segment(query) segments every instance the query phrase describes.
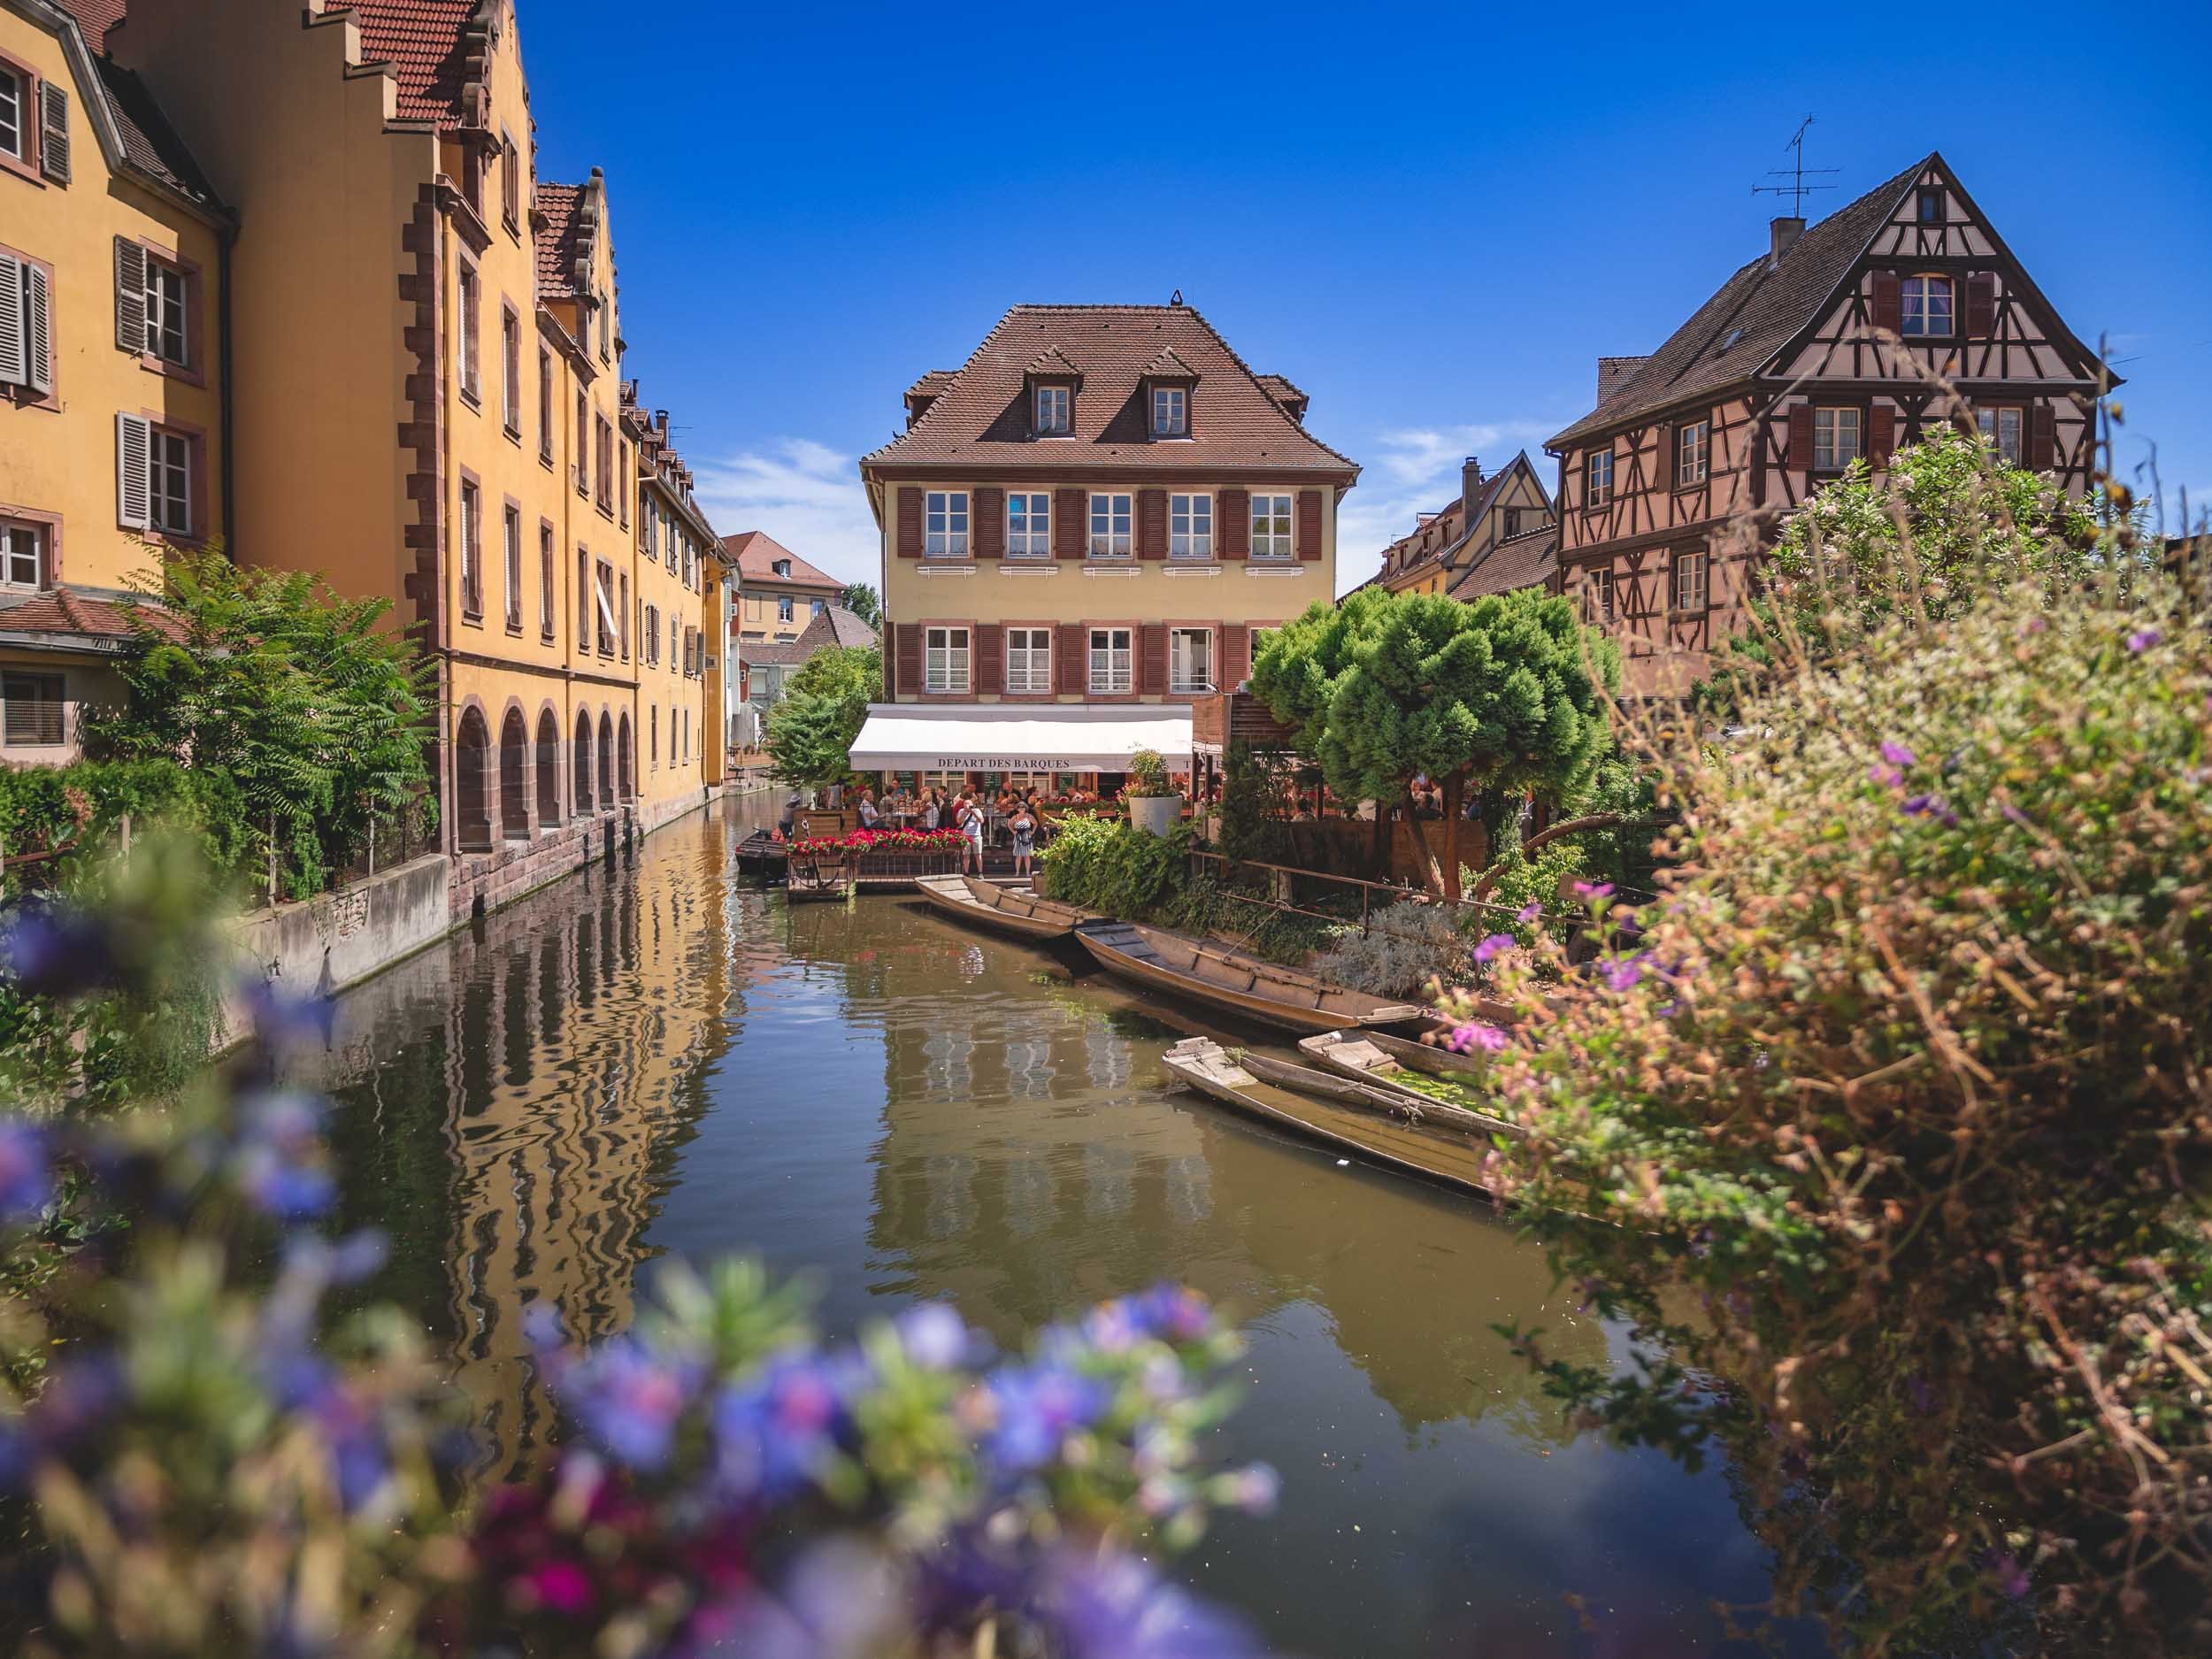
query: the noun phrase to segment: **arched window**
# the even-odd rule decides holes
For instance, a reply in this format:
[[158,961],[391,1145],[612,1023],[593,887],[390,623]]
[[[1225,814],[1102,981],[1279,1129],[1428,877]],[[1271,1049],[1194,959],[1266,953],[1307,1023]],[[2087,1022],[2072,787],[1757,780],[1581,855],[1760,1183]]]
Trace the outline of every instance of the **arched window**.
[[472,707],[465,710],[460,719],[455,753],[456,845],[464,851],[487,851],[492,846],[492,832],[488,804],[488,733],[481,710]]
[[534,755],[538,819],[541,827],[557,826],[560,820],[557,768],[558,726],[551,709],[541,712]]
[[572,784],[576,815],[588,818],[595,810],[591,787],[592,727],[588,711],[579,712],[574,735],[572,763]]
[[630,716],[626,710],[622,713],[618,723],[617,763],[620,799],[626,802],[634,800],[633,738]]
[[499,752],[501,832],[505,840],[527,840],[531,832],[528,781],[529,768],[527,727],[520,710],[510,708],[503,722]]
[[602,806],[611,807],[615,803],[613,772],[613,727],[611,717],[603,709],[600,716],[598,742],[599,800]]

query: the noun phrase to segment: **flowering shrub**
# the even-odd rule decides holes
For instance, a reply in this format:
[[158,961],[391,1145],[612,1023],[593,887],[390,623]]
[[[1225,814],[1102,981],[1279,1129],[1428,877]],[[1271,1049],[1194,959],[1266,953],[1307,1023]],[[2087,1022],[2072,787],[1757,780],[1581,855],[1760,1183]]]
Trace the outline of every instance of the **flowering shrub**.
[[[0,1488],[28,1494],[33,1548],[17,1586],[43,1589],[38,1653],[372,1655],[422,1654],[870,1655],[960,1650],[1069,1655],[1239,1655],[1254,1650],[1242,1627],[1167,1584],[1136,1550],[1187,1547],[1220,1505],[1263,1509],[1275,1495],[1271,1472],[1212,1464],[1202,1448],[1230,1405],[1222,1374],[1241,1346],[1197,1294],[1169,1286],[1111,1302],[1003,1354],[941,1303],[918,1307],[838,1348],[814,1340],[802,1300],[747,1263],[665,1271],[632,1331],[586,1352],[568,1348],[552,1319],[521,1309],[568,1432],[510,1484],[472,1491],[468,1429],[411,1321],[388,1306],[330,1316],[324,1293],[375,1271],[378,1239],[320,1234],[338,1187],[317,1101],[275,1085],[288,1040],[328,1037],[327,1008],[262,998],[255,1048],[168,1106],[88,1123],[48,1100],[0,1123],[0,1240],[79,1239],[59,1273],[7,1308],[6,1338],[62,1355],[41,1385],[0,1394]],[[58,995],[133,977],[139,941],[89,916],[15,917],[4,938],[16,983]]]
[[[1528,1139],[1497,1153],[1494,1171],[1594,1306],[1674,1356],[1617,1376],[1548,1358],[1537,1332],[1521,1340],[1584,1422],[1693,1455],[1717,1437],[1736,1458],[1751,1519],[1776,1550],[1782,1602],[1817,1608],[1855,1651],[1963,1651],[2014,1625],[2017,1651],[2202,1652],[2212,1570],[2212,641],[2170,590],[2140,577],[2050,609],[2032,570],[1932,626],[1908,611],[1872,620],[1864,649],[1797,664],[1748,695],[1740,734],[1709,751],[1654,746],[1648,757],[1682,813],[1661,901],[1631,920],[1601,887],[1582,894],[1606,942],[1578,976],[1548,937],[1489,964],[1520,1018],[1507,1033],[1457,1009]],[[1573,988],[1538,981],[1540,961]]]
[[820,857],[844,852],[898,852],[958,854],[963,841],[959,830],[946,828],[935,830],[895,829],[856,830],[841,836],[801,839],[791,843],[790,853],[803,857]]

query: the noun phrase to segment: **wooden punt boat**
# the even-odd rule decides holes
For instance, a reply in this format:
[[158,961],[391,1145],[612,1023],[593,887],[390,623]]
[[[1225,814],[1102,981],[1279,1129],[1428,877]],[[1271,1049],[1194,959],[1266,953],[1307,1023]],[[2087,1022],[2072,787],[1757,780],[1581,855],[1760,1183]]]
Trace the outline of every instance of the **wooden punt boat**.
[[787,856],[787,847],[764,829],[756,829],[739,844],[736,856],[740,876],[765,884],[784,879]]
[[1094,913],[1037,897],[1030,891],[964,874],[918,877],[915,885],[926,902],[939,912],[963,924],[1022,939],[1047,941],[1066,938],[1079,923],[1094,918]]
[[1380,1032],[1364,1032],[1362,1036],[1392,1061],[1409,1069],[1461,1083],[1485,1076],[1486,1063],[1442,1046]]
[[[1375,1040],[1379,1034],[1333,1032],[1302,1038],[1298,1049],[1327,1071],[1316,1076],[1333,1074],[1355,1087],[1364,1087],[1392,1102],[1395,1109],[1418,1111],[1423,1119],[1478,1133],[1499,1133],[1518,1137],[1523,1132],[1517,1125],[1479,1110],[1439,1098],[1402,1080],[1413,1070],[1391,1056]],[[1480,1098],[1480,1092],[1471,1076],[1454,1072],[1448,1079],[1461,1087],[1471,1098]],[[1421,1049],[1425,1046],[1386,1038],[1397,1046]],[[1464,1059],[1445,1049],[1446,1057],[1456,1061]]]
[[1279,1028],[1304,1033],[1388,1025],[1412,1028],[1430,1020],[1431,1011],[1417,1005],[1391,1002],[1329,984],[1298,970],[1271,964],[1164,930],[1103,918],[1078,925],[1073,935],[1104,969],[1129,981]]
[[1476,1193],[1487,1193],[1480,1177],[1486,1148],[1467,1133],[1397,1121],[1370,1108],[1349,1107],[1295,1091],[1260,1078],[1210,1039],[1193,1038],[1174,1044],[1163,1057],[1172,1079],[1240,1112],[1367,1162]]

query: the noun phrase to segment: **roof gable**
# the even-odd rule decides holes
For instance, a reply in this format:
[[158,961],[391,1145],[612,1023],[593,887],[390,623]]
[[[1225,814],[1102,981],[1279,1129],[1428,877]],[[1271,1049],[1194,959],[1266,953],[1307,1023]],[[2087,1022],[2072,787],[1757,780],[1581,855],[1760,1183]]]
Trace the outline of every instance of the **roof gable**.
[[1660,348],[1622,378],[1594,411],[1547,442],[1554,450],[1644,413],[1753,378],[1793,338],[1824,311],[1879,228],[1925,166],[1939,157],[1926,157],[1805,230],[1778,259],[1764,252],[1738,269]]
[[[1313,438],[1200,313],[1187,305],[1021,305],[1009,309],[961,368],[936,384],[926,375],[909,395],[926,394],[930,401],[902,434],[862,458],[863,468],[958,465],[1014,470],[1032,465],[1181,472],[1225,469],[1323,474],[1348,485],[1357,477],[1357,464]],[[1025,394],[1034,364],[1056,352],[1080,378],[1070,434],[1037,449]],[[1152,441],[1141,394],[1144,380],[1168,376],[1194,381],[1188,438]]]
[[[749,531],[723,538],[725,558],[734,565],[743,584],[766,586],[785,582],[795,588],[824,588],[841,590],[844,584],[780,544],[764,531]],[[780,561],[788,561],[789,575],[778,575],[773,566]]]
[[364,63],[390,63],[397,79],[396,115],[403,119],[434,120],[443,129],[460,126],[460,103],[470,75],[463,35],[482,0],[347,0],[360,32]]

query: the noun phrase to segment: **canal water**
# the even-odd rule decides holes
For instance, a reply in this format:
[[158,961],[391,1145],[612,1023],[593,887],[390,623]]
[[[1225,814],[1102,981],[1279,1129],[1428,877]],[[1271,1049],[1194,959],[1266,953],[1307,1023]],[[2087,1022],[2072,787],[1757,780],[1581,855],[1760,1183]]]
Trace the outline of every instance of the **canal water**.
[[1620,1361],[1620,1337],[1579,1314],[1537,1253],[1474,1200],[1353,1166],[1164,1087],[1159,1055],[1191,1028],[1165,1010],[1041,950],[966,932],[896,896],[797,907],[739,882],[733,851],[763,802],[718,808],[663,830],[636,853],[531,897],[344,996],[328,1071],[348,1178],[347,1219],[384,1226],[396,1246],[381,1289],[422,1314],[480,1413],[492,1475],[547,1433],[548,1407],[529,1366],[518,1310],[546,1298],[591,1337],[625,1328],[659,1260],[749,1253],[819,1284],[821,1324],[832,1336],[937,1297],[1007,1344],[1056,1315],[1167,1279],[1197,1285],[1248,1324],[1247,1402],[1224,1435],[1229,1455],[1272,1463],[1284,1489],[1273,1517],[1225,1517],[1179,1568],[1199,1588],[1242,1609],[1283,1652],[1339,1659],[1400,1655],[1649,1655],[1731,1652],[1710,1604],[1763,1596],[1767,1557],[1740,1522],[1724,1469],[1691,1478],[1665,1459],[1571,1439],[1493,1325],[1540,1325],[1561,1358]]

